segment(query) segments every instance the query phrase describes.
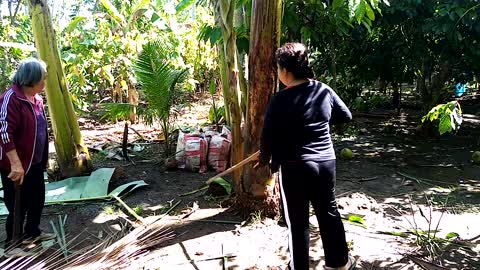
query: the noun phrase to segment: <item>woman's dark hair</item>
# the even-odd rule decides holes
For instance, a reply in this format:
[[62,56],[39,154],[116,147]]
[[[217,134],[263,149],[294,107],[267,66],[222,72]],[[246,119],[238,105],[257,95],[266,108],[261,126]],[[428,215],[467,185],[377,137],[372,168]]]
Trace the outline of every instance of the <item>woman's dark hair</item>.
[[298,43],[287,43],[277,50],[275,55],[278,66],[285,69],[293,74],[295,78],[300,79],[313,78],[314,76],[313,70],[311,68],[308,63],[308,52],[304,44]]

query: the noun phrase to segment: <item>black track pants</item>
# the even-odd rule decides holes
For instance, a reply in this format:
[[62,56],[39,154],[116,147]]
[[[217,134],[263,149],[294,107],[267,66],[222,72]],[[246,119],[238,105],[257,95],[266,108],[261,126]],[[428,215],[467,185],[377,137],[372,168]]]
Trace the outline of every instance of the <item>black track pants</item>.
[[296,270],[309,270],[309,203],[311,203],[315,212],[319,224],[321,237],[325,256],[325,264],[329,267],[340,267],[345,265],[348,260],[348,249],[345,237],[344,227],[339,213],[337,207],[335,196],[335,187],[336,165],[335,160],[318,162],[308,161],[291,162],[281,165],[280,183],[282,194],[282,200],[285,213],[285,217],[290,231],[289,244],[289,248],[291,259],[290,264],[290,268]]
[[[25,231],[21,234],[26,238],[39,236],[41,232],[39,228],[40,221],[45,200],[45,187],[43,170],[40,165],[32,165],[25,177],[21,189],[21,220],[22,228]],[[9,213],[6,222],[6,230],[7,236],[6,241],[7,247],[13,236],[13,228],[14,222],[13,218],[14,214],[15,192],[14,182],[6,176],[9,174],[5,171],[0,171],[4,190],[4,201]],[[23,228],[24,223],[26,227]]]

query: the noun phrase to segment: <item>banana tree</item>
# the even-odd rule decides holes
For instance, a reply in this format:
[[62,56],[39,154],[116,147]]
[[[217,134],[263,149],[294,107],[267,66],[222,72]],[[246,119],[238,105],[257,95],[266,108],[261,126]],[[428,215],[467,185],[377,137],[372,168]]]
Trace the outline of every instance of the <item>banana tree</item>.
[[129,118],[131,122],[137,122],[137,117],[136,108],[139,102],[139,98],[137,90],[135,86],[134,77],[130,68],[132,64],[130,60],[138,53],[144,41],[144,36],[138,31],[146,29],[139,29],[139,20],[150,7],[150,1],[140,0],[122,4],[120,10],[109,0],[100,0],[101,5],[109,16],[112,30],[112,38],[117,40],[112,44],[116,45],[118,53],[112,62],[113,66],[109,65],[102,67],[101,72],[110,81],[112,92],[112,101],[122,103],[124,94],[126,92],[127,101],[130,105],[130,114]]
[[47,62],[47,70],[49,75],[46,82],[46,92],[48,104],[49,114],[51,118],[53,132],[55,139],[55,147],[57,155],[57,160],[60,170],[61,176],[66,177],[75,176],[90,173],[93,167],[88,150],[82,138],[67,86],[65,77],[49,10],[45,0],[30,0],[30,13],[35,43],[40,58]]
[[[232,131],[232,138],[231,157],[232,165],[236,164],[243,159],[243,138],[241,129],[242,115],[238,93],[239,93],[239,82],[236,39],[234,28],[235,1],[223,0],[217,0],[215,4],[216,22],[220,26],[223,39],[223,48],[227,73],[228,89],[224,89],[226,109],[228,108],[230,114],[230,118]],[[234,174],[234,186],[237,193],[242,192],[241,177],[241,172],[237,171]]]

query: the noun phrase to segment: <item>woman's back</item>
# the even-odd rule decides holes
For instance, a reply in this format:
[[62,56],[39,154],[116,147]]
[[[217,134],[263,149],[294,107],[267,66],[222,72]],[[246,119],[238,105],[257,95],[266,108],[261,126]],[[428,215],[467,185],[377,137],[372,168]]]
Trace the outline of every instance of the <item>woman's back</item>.
[[301,160],[314,161],[322,161],[335,159],[335,155],[331,139],[329,123],[334,122],[348,122],[351,118],[351,113],[345,105],[332,89],[323,83],[313,80],[306,82],[284,90],[276,94],[273,98],[267,113],[266,128],[271,130],[267,131],[267,134],[272,134],[272,153],[273,159],[280,163],[284,162]]

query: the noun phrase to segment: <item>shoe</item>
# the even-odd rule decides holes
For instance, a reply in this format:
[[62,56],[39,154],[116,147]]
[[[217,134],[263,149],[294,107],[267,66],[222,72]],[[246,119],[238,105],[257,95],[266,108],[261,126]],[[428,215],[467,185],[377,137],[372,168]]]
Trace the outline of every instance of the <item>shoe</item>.
[[324,269],[327,270],[352,270],[356,268],[356,259],[352,256],[348,256],[348,260],[346,265],[341,267],[336,268],[332,267],[329,267],[325,266]]
[[14,258],[25,257],[32,256],[35,254],[31,252],[27,252],[22,249],[17,247],[18,248],[14,248],[6,252],[5,251],[4,257],[9,258]]
[[23,240],[22,243],[24,245],[29,245],[38,242],[46,241],[51,240],[56,238],[55,234],[47,233],[43,233],[43,231],[40,235],[33,237],[29,237]]

